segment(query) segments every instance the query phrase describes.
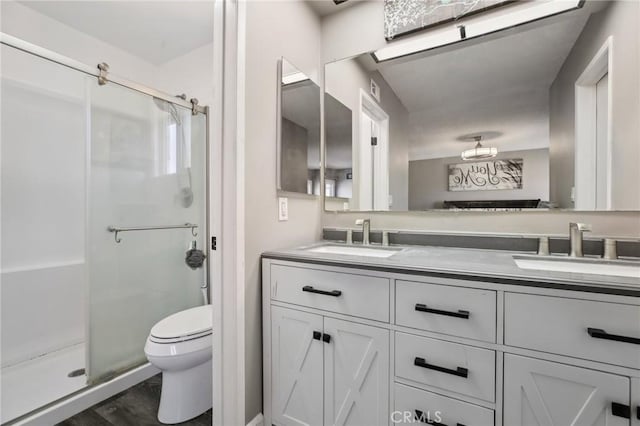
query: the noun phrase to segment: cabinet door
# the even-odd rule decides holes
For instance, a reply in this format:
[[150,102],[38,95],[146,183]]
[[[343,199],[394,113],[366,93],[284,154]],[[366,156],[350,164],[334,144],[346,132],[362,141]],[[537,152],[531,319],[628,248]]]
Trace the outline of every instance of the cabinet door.
[[533,425],[550,425],[629,426],[630,422],[628,415],[630,399],[630,385],[629,378],[573,366],[508,354],[504,356],[504,424],[528,426]]
[[273,423],[281,426],[296,425],[308,425],[317,426],[322,424],[323,418],[323,375],[322,371],[323,343],[319,338],[323,327],[322,316],[307,313],[291,309],[271,306],[272,330],[272,407]]
[[328,318],[324,318],[324,373],[325,379],[324,402],[324,426],[340,426],[345,425],[364,426],[389,425],[389,330]]

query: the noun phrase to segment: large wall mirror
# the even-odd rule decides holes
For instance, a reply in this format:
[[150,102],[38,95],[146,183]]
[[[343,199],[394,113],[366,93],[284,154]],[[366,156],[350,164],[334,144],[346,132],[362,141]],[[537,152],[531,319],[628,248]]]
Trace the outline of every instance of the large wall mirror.
[[587,1],[581,8],[480,37],[396,59],[377,62],[371,52],[325,65],[325,126],[326,132],[325,209],[335,211],[424,211],[436,209],[479,210],[565,209],[582,210],[640,210],[640,1]]
[[321,126],[320,109],[320,87],[286,59],[282,58],[278,63],[278,105],[277,138],[278,142],[277,187],[279,191],[312,195],[320,195],[320,130]]

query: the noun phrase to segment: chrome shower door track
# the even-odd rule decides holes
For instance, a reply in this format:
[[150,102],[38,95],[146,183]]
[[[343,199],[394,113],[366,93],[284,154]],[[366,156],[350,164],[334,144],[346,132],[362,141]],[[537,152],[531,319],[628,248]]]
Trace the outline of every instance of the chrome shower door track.
[[[0,32],[0,44],[14,48],[50,61],[98,78],[101,77],[101,71],[96,63],[95,68],[52,51],[7,34]],[[186,100],[131,81],[113,74],[109,72],[107,81],[162,100],[205,114],[207,110],[205,106],[195,105]]]

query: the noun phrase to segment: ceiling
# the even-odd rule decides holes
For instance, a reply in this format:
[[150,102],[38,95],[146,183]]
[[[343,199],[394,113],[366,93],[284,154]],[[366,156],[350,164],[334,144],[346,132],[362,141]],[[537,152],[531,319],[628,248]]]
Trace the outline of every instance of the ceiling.
[[49,1],[19,1],[24,5],[51,18],[130,53],[153,64],[159,65],[207,44],[213,41],[213,1],[156,1],[150,2],[138,1]]
[[376,64],[369,54],[358,59],[361,65],[370,71],[377,69],[410,114],[407,135],[409,142],[409,160],[415,160],[459,156],[462,150],[472,148],[474,143],[457,141],[460,135],[482,132],[500,132],[499,136],[485,142],[486,146],[495,146],[501,151],[510,151],[549,148],[549,90],[589,17],[591,11],[583,10],[571,14],[512,29],[507,31],[440,50]]
[[359,2],[364,0],[348,0],[340,4],[336,5],[333,0],[309,0],[305,1],[318,16],[323,17],[345,9],[351,7]]
[[454,99],[467,98],[473,99],[487,97],[507,88],[533,88],[548,89],[552,83],[582,30],[588,17],[582,14],[569,19],[560,20],[552,24],[534,28],[527,31],[513,32],[509,35],[416,60],[405,61],[400,63],[387,62],[380,64],[379,71],[409,112],[424,110],[439,106]]

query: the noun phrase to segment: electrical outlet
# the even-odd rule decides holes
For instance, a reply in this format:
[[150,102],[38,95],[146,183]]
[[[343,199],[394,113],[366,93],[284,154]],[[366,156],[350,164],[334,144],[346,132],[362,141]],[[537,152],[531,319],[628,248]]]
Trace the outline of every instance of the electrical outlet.
[[279,197],[278,200],[278,215],[279,221],[287,221],[288,219],[288,198],[284,197]]

